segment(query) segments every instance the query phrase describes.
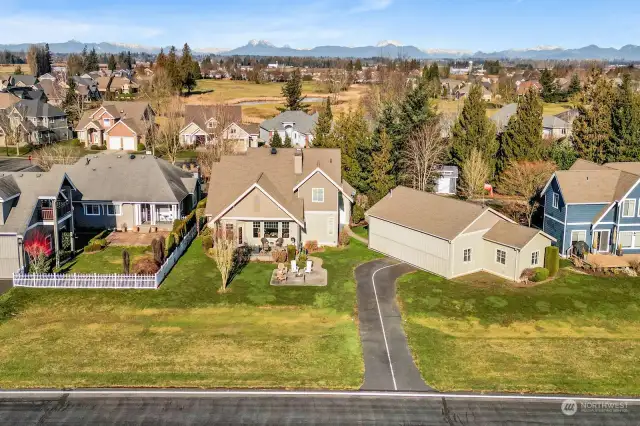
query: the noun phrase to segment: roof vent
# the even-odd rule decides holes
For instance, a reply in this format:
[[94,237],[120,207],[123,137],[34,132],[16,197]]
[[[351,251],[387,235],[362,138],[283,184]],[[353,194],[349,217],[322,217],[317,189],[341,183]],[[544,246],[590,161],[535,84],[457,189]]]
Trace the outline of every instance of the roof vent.
[[129,158],[132,160],[136,158],[135,154],[130,154]]
[[270,153],[271,151],[271,155],[273,155],[277,154],[277,149],[274,147],[272,147]]

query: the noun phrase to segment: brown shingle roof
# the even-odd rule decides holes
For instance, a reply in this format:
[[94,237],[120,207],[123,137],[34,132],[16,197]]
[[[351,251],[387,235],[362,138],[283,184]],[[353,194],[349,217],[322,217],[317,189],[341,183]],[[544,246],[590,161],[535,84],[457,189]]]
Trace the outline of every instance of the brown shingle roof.
[[501,244],[518,249],[521,249],[529,243],[540,231],[536,229],[504,221],[499,221],[488,231],[484,234],[483,239]]
[[223,156],[220,162],[215,163],[211,173],[209,193],[214,194],[207,199],[206,214],[213,217],[218,216],[246,191],[256,183],[298,220],[303,221],[303,206],[302,201],[294,192],[294,187],[318,167],[338,185],[341,185],[341,153],[339,149],[320,148],[303,150],[303,169],[300,175],[294,174],[294,155],[297,149],[291,148],[284,148],[278,149],[276,154],[271,154],[271,150],[266,148],[249,149],[246,154]]
[[242,107],[238,105],[186,105],[184,113],[185,116],[184,127],[192,123],[194,123],[199,126],[202,130],[206,130],[205,124],[210,118],[215,118],[229,124],[233,122],[238,124],[242,122]]
[[247,133],[251,135],[255,135],[259,134],[259,131],[260,127],[258,123],[237,123],[237,125],[247,132]]
[[451,241],[489,208],[452,198],[416,190],[402,186],[398,186],[367,211],[367,215],[382,219]]
[[11,93],[6,92],[8,93],[0,93],[0,110],[5,109],[7,109],[17,103],[21,99]]

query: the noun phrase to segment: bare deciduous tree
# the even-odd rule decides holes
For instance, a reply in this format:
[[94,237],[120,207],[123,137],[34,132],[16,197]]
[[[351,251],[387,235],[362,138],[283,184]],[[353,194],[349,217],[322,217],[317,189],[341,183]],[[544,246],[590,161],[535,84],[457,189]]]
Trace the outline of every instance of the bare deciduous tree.
[[19,147],[29,143],[28,134],[20,122],[12,122],[8,115],[0,113],[0,131],[4,133],[5,139],[5,144],[7,148],[7,153],[10,146],[16,148],[16,155],[19,155]]
[[349,85],[349,75],[345,70],[341,69],[331,69],[324,74],[322,78],[323,82],[323,86],[325,87],[326,91],[330,93],[332,103],[335,104],[337,103],[340,92],[347,89]]
[[523,161],[519,162],[513,162],[502,174],[498,188],[502,194],[516,196],[521,198],[521,204],[527,208],[524,210],[529,227],[531,225],[532,217],[536,210],[540,204],[540,192],[553,173],[556,169],[555,163],[542,161]]
[[[202,122],[205,124],[208,141],[205,145],[205,149],[198,152],[197,156],[201,174],[205,179],[209,178],[214,163],[219,162],[221,157],[227,155],[231,155],[237,152],[238,144],[238,140],[233,138],[229,131],[229,127],[233,122],[233,118],[228,107],[221,105],[214,105],[203,108]],[[209,127],[206,123],[212,122]]]
[[67,165],[74,164],[81,157],[77,149],[74,146],[54,144],[52,145],[46,146],[36,151],[33,155],[33,160],[42,170],[49,171],[54,164],[60,164]]
[[409,140],[404,155],[404,161],[406,168],[404,179],[412,188],[422,191],[431,192],[439,175],[439,171],[449,147],[441,137],[441,127],[435,119],[416,130]]
[[409,87],[407,84],[407,74],[400,71],[389,71],[383,68],[375,72],[380,84],[371,85],[362,100],[363,106],[367,114],[377,121],[385,104],[394,104],[398,105],[404,99]]
[[234,264],[236,248],[235,240],[233,235],[229,235],[218,226],[215,227],[214,234],[214,246],[209,250],[209,254],[214,260],[221,275],[221,291],[225,293],[228,283]]
[[484,194],[484,185],[487,181],[490,174],[488,161],[483,157],[482,152],[474,148],[471,152],[469,156],[462,165],[462,180],[460,189],[463,196],[469,199],[477,198]]
[[164,116],[160,121],[157,129],[157,133],[152,136],[154,140],[154,146],[163,152],[173,165],[176,161],[178,153],[182,147],[179,134],[183,124],[184,112],[184,105],[181,99],[176,96],[171,99],[165,110]]

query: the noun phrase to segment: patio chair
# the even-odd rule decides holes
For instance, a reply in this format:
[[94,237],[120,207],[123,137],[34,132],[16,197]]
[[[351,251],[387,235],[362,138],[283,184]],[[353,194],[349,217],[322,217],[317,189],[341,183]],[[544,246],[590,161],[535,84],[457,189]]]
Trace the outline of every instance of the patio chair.
[[262,249],[263,253],[268,253],[266,252],[270,251],[269,241],[267,239],[263,237],[261,240],[262,245]]
[[276,247],[282,247],[283,245],[283,238],[278,238],[276,241]]
[[298,269],[297,264],[295,260],[291,260],[291,272],[298,274]]
[[311,260],[307,260],[306,263],[306,267],[304,272],[307,274],[311,273],[312,271],[312,262]]

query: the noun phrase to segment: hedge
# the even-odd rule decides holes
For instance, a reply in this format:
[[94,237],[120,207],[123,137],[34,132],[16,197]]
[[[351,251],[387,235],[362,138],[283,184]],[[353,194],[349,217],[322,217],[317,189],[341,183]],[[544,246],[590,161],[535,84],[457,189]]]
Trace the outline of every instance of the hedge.
[[551,277],[555,276],[559,269],[559,252],[558,247],[552,246],[548,246],[545,250],[545,268],[547,268]]
[[540,282],[546,280],[549,276],[549,271],[547,268],[541,267],[537,267],[539,268],[535,268],[535,272],[533,277],[532,280],[534,282]]

